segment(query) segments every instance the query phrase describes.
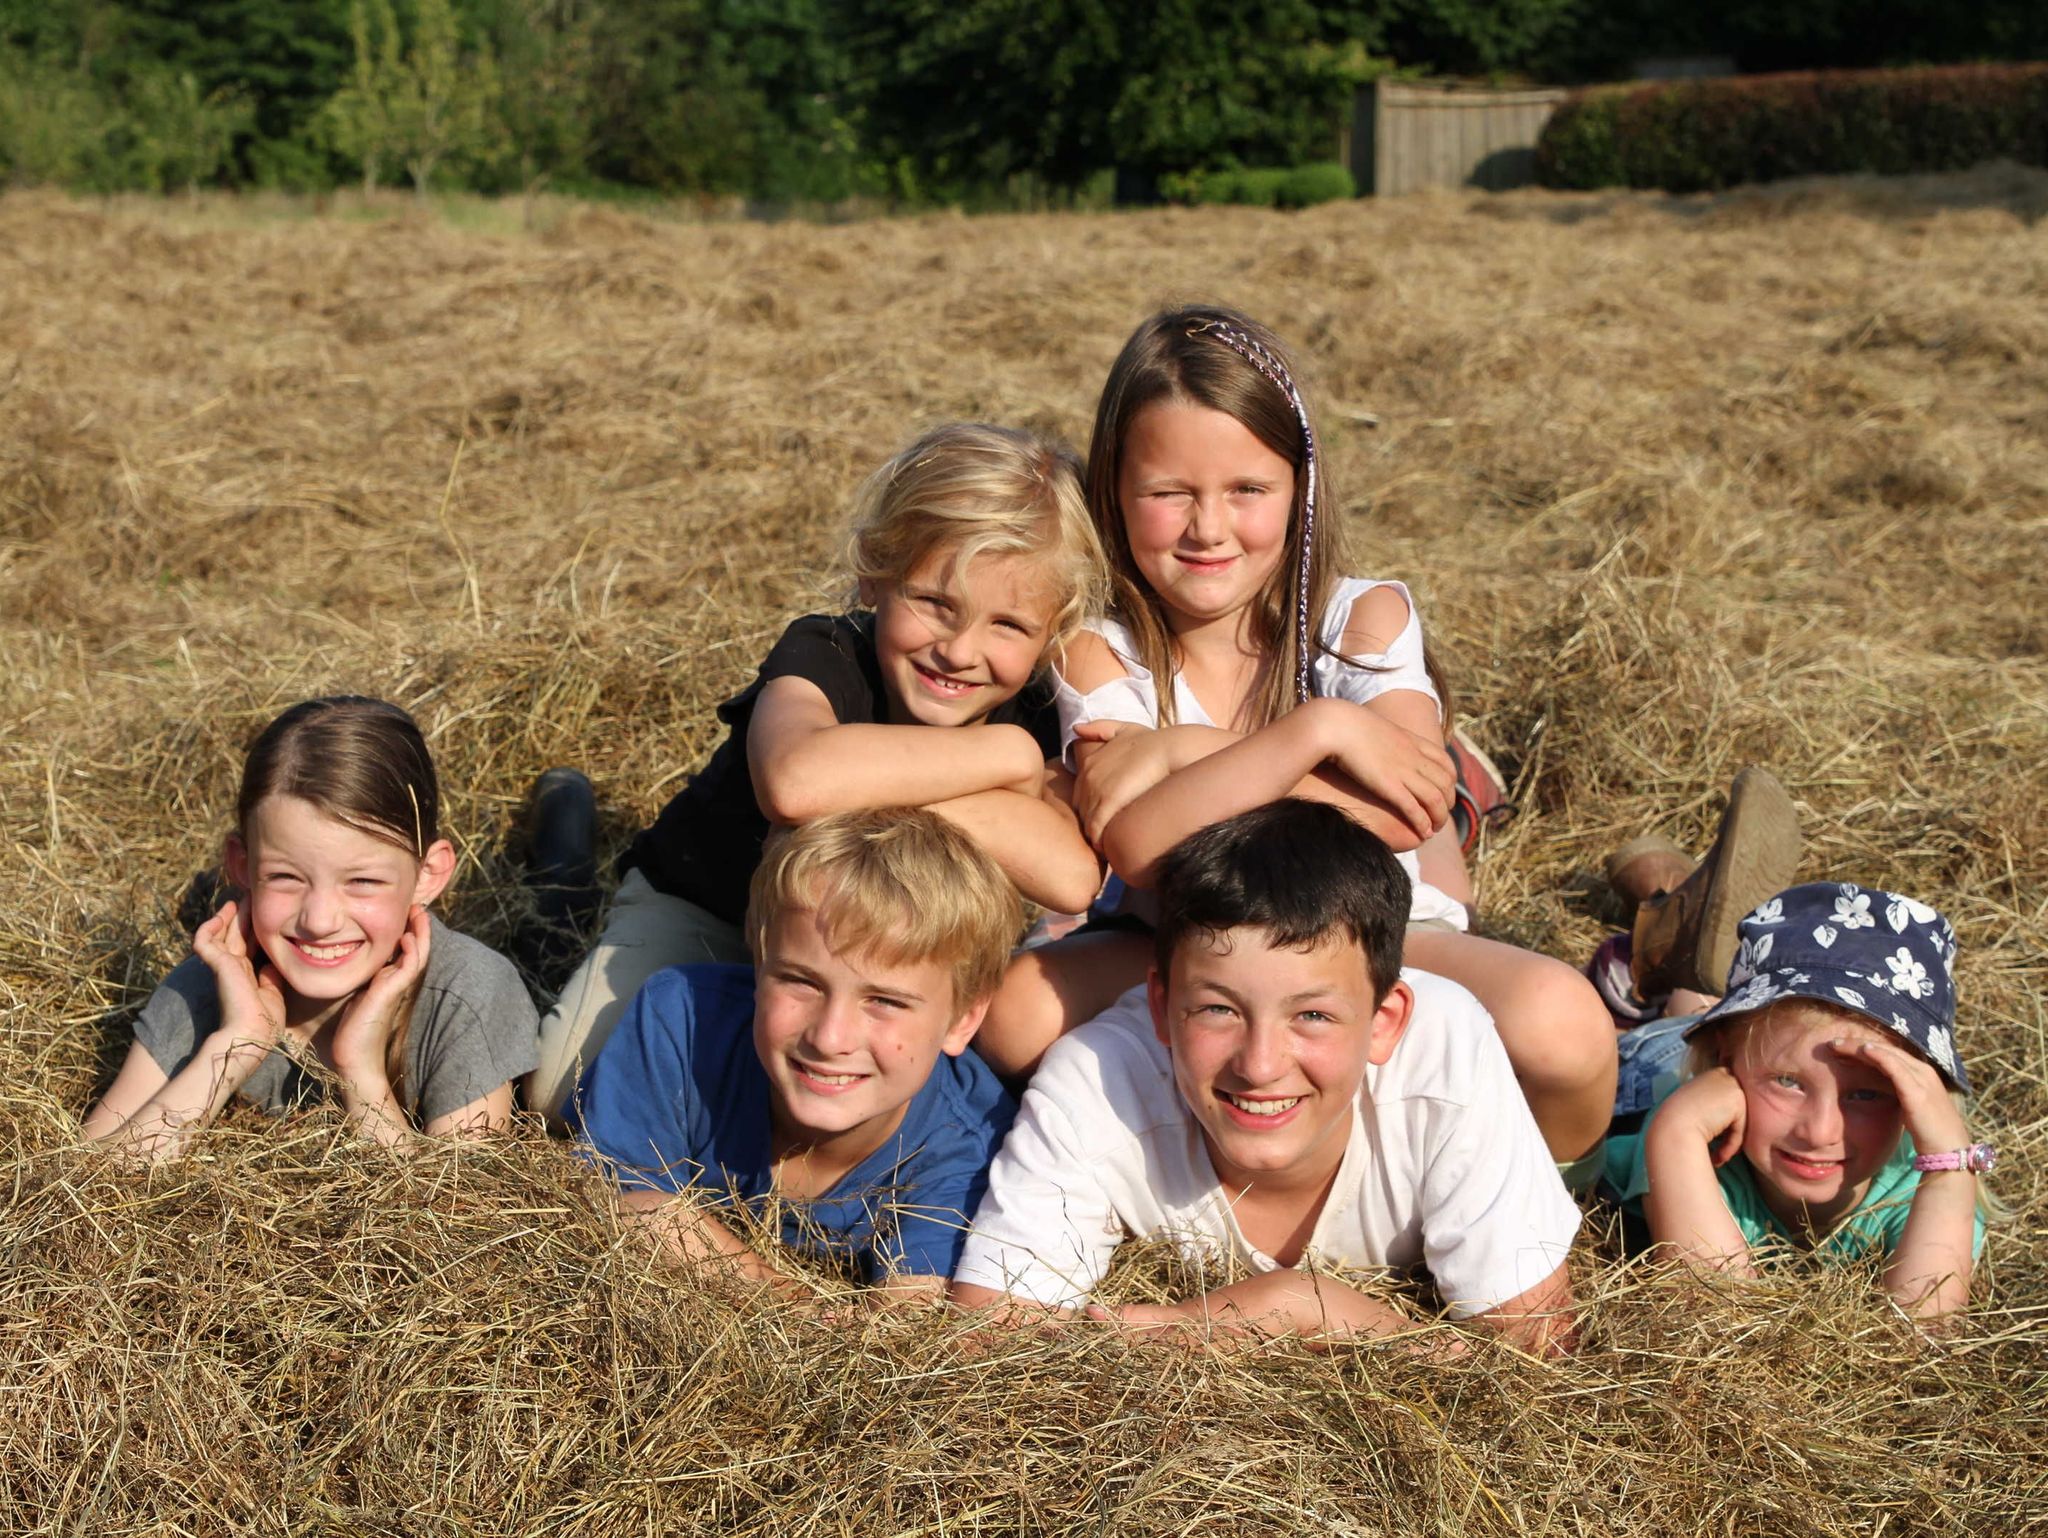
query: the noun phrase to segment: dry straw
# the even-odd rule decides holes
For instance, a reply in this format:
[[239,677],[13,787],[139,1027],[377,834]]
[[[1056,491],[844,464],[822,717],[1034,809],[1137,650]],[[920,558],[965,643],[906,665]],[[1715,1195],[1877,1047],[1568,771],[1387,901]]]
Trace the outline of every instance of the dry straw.
[[[1450,195],[1316,209],[716,228],[567,210],[537,239],[458,232],[417,214],[373,222],[246,217],[236,208],[0,199],[0,1077],[10,1185],[0,1224],[0,1530],[29,1533],[656,1533],[2003,1534],[2048,1521],[2048,1224],[2044,1224],[2048,694],[2048,176],[2000,168],[1924,182],[1798,184],[1715,199]],[[224,832],[242,743],[282,703],[344,688],[400,700],[430,731],[463,861],[451,918],[502,940],[515,905],[504,846],[512,807],[537,769],[566,759],[595,774],[619,837],[652,812],[712,743],[712,716],[789,614],[817,602],[837,519],[860,476],[927,422],[968,415],[1080,436],[1117,343],[1155,304],[1217,298],[1275,322],[1303,357],[1366,572],[1408,578],[1480,736],[1513,770],[1526,811],[1481,867],[1484,926],[1562,956],[1583,955],[1604,927],[1593,871],[1611,842],[1655,826],[1699,840],[1735,766],[1770,762],[1799,799],[1810,837],[1802,874],[1878,881],[1937,900],[1962,932],[1963,1035],[2017,1218],[1994,1238],[1972,1316],[1947,1347],[1924,1349],[1859,1274],[1713,1286],[1617,1265],[1597,1232],[1576,1257],[1587,1348],[1555,1365],[1488,1348],[1449,1363],[1394,1348],[1231,1355],[1139,1349],[1086,1327],[975,1340],[946,1319],[788,1312],[648,1270],[583,1175],[543,1139],[396,1159],[364,1153],[318,1117],[276,1129],[238,1115],[184,1165],[138,1177],[73,1146],[77,1114],[122,1052],[135,1005],[184,947],[172,906]],[[1118,1283],[1141,1293],[1177,1284],[1173,1266],[1141,1256]]]

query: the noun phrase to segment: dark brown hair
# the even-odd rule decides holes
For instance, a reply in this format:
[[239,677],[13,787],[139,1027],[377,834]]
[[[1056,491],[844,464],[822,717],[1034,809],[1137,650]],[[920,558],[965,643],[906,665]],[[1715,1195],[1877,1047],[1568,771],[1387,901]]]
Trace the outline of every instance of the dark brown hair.
[[[331,696],[300,702],[276,717],[250,745],[237,797],[237,826],[246,841],[257,805],[274,794],[295,797],[354,829],[399,847],[420,861],[438,837],[438,783],[431,757],[417,723],[405,710],[387,702],[360,696]],[[395,1095],[407,1102],[405,1063],[411,1023],[411,1000],[390,1035],[386,1066]]]
[[1162,976],[1169,974],[1174,954],[1192,936],[1214,937],[1240,927],[1263,931],[1275,947],[1308,949],[1338,934],[1364,951],[1377,1005],[1400,975],[1404,939],[1411,898],[1410,877],[1379,838],[1333,805],[1284,797],[1189,834],[1161,859],[1156,886],[1160,918],[1155,933],[1155,960]]
[[[1295,469],[1295,486],[1287,533],[1290,559],[1281,563],[1253,604],[1250,638],[1260,656],[1269,660],[1254,701],[1257,719],[1221,725],[1256,728],[1292,708],[1299,660],[1294,620],[1306,485],[1306,440],[1294,408],[1280,388],[1241,353],[1197,328],[1219,324],[1232,328],[1271,354],[1300,388],[1299,377],[1279,339],[1257,322],[1222,306],[1193,306],[1161,311],[1143,322],[1127,341],[1111,369],[1098,404],[1087,468],[1087,497],[1111,571],[1114,609],[1133,634],[1140,662],[1160,681],[1160,725],[1173,723],[1172,676],[1178,671],[1172,637],[1158,599],[1136,567],[1118,498],[1123,444],[1137,414],[1160,402],[1201,406],[1228,414]],[[1307,581],[1310,616],[1321,615],[1335,578],[1345,570],[1341,517],[1322,456],[1318,456],[1318,513]]]

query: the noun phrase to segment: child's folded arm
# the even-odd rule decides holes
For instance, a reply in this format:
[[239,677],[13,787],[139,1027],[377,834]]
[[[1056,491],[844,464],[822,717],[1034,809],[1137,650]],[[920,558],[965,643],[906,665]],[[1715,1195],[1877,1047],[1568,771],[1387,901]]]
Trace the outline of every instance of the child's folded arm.
[[140,1043],[133,1044],[113,1085],[84,1120],[85,1136],[143,1160],[161,1160],[177,1158],[192,1135],[212,1122],[273,1048],[273,1038],[250,1036],[224,1021],[175,1074],[167,1075]]
[[981,791],[1036,784],[1042,775],[1043,755],[1027,730],[1011,724],[984,724],[958,727],[906,726],[840,722],[822,691],[807,679],[784,675],[765,684],[747,732],[748,765],[760,809],[773,822],[795,824],[836,812],[882,807],[928,805]]
[[1538,1354],[1568,1353],[1576,1344],[1576,1313],[1567,1267],[1562,1261],[1550,1275],[1522,1293],[1472,1317],[1472,1321],[1493,1330],[1518,1348]]
[[1693,1264],[1741,1275],[1756,1275],[1748,1244],[1721,1190],[1717,1175],[1716,1143],[1730,1156],[1740,1147],[1743,1110],[1743,1090],[1724,1067],[1685,1082],[1660,1105],[1643,1135],[1649,1185],[1642,1203],[1654,1243]]
[[[1977,1175],[1960,1169],[1920,1172],[1903,1228],[1884,1272],[1885,1291],[1902,1310],[1918,1318],[1930,1320],[1961,1310],[1968,1303],[1976,1236]],[[1931,1064],[1891,1042],[1866,1041],[1835,1047],[1838,1054],[1874,1065],[1890,1079],[1898,1098],[1904,1129],[1919,1152],[1933,1155],[1963,1148],[1971,1142],[1970,1130]]]
[[1184,1330],[1196,1326],[1210,1333],[1267,1337],[1294,1336],[1325,1340],[1387,1336],[1414,1330],[1417,1322],[1381,1300],[1334,1278],[1283,1266],[1172,1304],[1088,1309],[1089,1317],[1135,1331]]
[[929,808],[965,832],[992,857],[1027,900],[1056,913],[1084,912],[1102,886],[1101,861],[1081,835],[1075,814],[1064,802],[1051,795],[1031,797],[1010,789],[993,789],[934,803]]
[[1376,720],[1366,707],[1335,700],[1311,700],[1258,731],[1233,740],[1214,728],[1216,748],[1173,772],[1113,815],[1104,829],[1103,848],[1113,867],[1132,886],[1149,886],[1156,861],[1189,833],[1217,821],[1289,795],[1338,804],[1396,851],[1416,848],[1432,815],[1412,799],[1405,810],[1358,783],[1340,764],[1353,739],[1367,732],[1399,732],[1388,741],[1415,748],[1419,759],[1423,746],[1409,731]]
[[793,1296],[810,1296],[810,1291],[799,1279],[780,1269],[751,1246],[691,1194],[628,1185],[619,1192],[619,1208],[630,1224],[653,1244],[659,1256],[692,1264],[715,1263],[729,1268],[735,1276]]
[[[266,962],[257,970],[236,903],[231,900],[194,932],[194,953],[208,971],[186,975],[183,968],[153,994],[137,1023],[138,1036],[113,1085],[85,1119],[85,1134],[142,1159],[159,1160],[177,1157],[192,1133],[211,1123],[267,1057],[285,1031],[285,1006],[275,969]],[[216,1028],[195,1042],[197,1001],[206,991],[204,980],[209,980],[219,1013]],[[168,1070],[142,1042],[145,1035],[172,1049]]]

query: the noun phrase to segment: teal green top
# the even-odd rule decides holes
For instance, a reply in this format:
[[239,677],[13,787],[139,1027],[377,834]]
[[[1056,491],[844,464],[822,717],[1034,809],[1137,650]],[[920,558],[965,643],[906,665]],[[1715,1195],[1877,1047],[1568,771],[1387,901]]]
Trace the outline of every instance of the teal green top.
[[[1863,1201],[1810,1251],[1827,1263],[1849,1263],[1873,1254],[1890,1255],[1900,1241],[1920,1175],[1911,1165],[1916,1151],[1909,1135],[1902,1134],[1892,1156],[1872,1179]],[[1799,1241],[1775,1216],[1763,1199],[1747,1157],[1739,1153],[1716,1172],[1721,1193],[1747,1244],[1753,1249],[1770,1244],[1798,1247]],[[1606,1182],[1627,1210],[1640,1217],[1649,1182],[1645,1149],[1649,1124],[1647,1119],[1640,1133],[1609,1138],[1606,1145]],[[1986,1233],[1981,1211],[1974,1218],[1973,1259],[1981,1255]]]

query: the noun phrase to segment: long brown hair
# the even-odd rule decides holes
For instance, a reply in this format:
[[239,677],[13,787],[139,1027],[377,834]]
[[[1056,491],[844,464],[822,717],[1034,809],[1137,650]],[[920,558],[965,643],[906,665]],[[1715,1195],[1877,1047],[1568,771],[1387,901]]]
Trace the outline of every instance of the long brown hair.
[[[1258,344],[1300,388],[1297,373],[1277,337],[1258,322],[1221,306],[1190,306],[1158,312],[1134,330],[1111,368],[1098,404],[1087,467],[1087,498],[1111,570],[1113,607],[1134,637],[1139,660],[1159,682],[1160,725],[1174,722],[1172,678],[1178,670],[1172,634],[1159,599],[1136,568],[1118,495],[1123,443],[1138,413],[1160,402],[1197,405],[1222,412],[1237,421],[1295,469],[1295,488],[1288,529],[1289,560],[1281,562],[1253,603],[1249,636],[1260,656],[1270,660],[1254,701],[1256,727],[1277,718],[1295,704],[1295,682],[1303,660],[1294,622],[1296,593],[1305,587],[1311,616],[1320,616],[1337,575],[1345,569],[1341,517],[1322,457],[1318,456],[1318,513],[1306,574],[1299,569],[1307,491],[1308,440],[1300,418],[1283,390],[1251,361],[1206,328],[1228,328]],[[1311,633],[1310,648],[1326,651]]]
[[[438,834],[439,787],[431,757],[417,723],[405,710],[387,702],[361,696],[331,696],[300,702],[276,717],[250,745],[237,797],[237,825],[247,840],[257,806],[270,795],[287,795],[304,801],[334,819],[423,860]],[[413,999],[407,998],[387,1044],[386,1069],[395,1094],[410,1106],[406,1067]]]

